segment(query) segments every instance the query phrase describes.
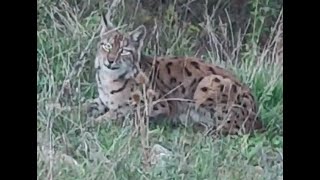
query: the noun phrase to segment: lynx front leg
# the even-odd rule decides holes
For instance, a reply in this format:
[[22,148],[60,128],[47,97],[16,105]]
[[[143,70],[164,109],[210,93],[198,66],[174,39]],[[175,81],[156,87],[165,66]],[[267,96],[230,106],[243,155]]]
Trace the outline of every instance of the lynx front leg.
[[109,111],[109,108],[102,103],[100,99],[101,98],[98,98],[94,99],[88,104],[87,109],[87,116],[90,118],[94,118],[94,119],[105,114]]

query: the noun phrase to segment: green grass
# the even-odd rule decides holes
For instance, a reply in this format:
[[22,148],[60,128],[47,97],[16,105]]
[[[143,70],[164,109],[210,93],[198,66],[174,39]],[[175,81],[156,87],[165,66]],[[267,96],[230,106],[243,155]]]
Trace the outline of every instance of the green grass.
[[[228,58],[226,63],[219,61],[223,53],[219,51],[221,43],[216,39],[211,42],[212,51],[204,51],[201,55],[211,62],[219,64],[234,71],[237,76],[252,88],[259,100],[262,118],[268,129],[265,133],[252,136],[226,137],[213,140],[194,133],[189,129],[164,126],[154,126],[150,128],[149,145],[160,144],[173,152],[172,158],[166,161],[166,167],[156,167],[147,171],[143,170],[142,161],[143,154],[139,136],[133,136],[133,129],[129,126],[121,127],[112,123],[96,124],[87,121],[83,113],[81,105],[88,99],[97,96],[93,75],[93,65],[97,36],[97,29],[100,22],[98,10],[93,11],[86,16],[81,17],[81,13],[76,14],[68,4],[57,4],[48,0],[38,0],[37,94],[38,106],[37,123],[38,145],[38,158],[37,169],[38,179],[47,179],[66,180],[77,179],[81,180],[94,179],[224,179],[246,180],[253,179],[282,179],[283,171],[282,151],[283,147],[282,127],[283,115],[283,96],[282,65],[275,53],[275,45],[271,43],[270,47],[260,50],[253,41],[249,41],[244,44],[242,39],[234,36],[234,44],[241,44],[244,48],[232,47],[239,55]],[[175,25],[169,25],[172,13],[167,13],[168,19],[159,27],[161,31],[160,36],[161,41],[157,42],[159,49],[149,42],[144,52],[151,54],[158,52],[173,55],[192,55],[196,53],[197,30],[193,27],[187,27],[181,30]],[[206,24],[208,36],[213,39],[214,32],[210,30],[210,26],[218,26],[213,24]],[[275,35],[270,38],[271,42],[278,40],[279,36]],[[253,34],[249,29],[244,35]],[[116,19],[120,22],[121,14]],[[280,30],[276,29],[275,34]]]

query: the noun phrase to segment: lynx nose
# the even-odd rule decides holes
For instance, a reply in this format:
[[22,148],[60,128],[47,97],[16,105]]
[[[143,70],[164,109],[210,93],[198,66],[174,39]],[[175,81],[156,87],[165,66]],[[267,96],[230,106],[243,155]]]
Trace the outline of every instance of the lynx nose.
[[115,67],[116,65],[116,58],[109,58],[111,57],[107,58],[107,61],[106,59],[105,64],[107,67],[108,68],[112,70],[120,69],[118,68],[120,67]]
[[107,59],[110,64],[113,64],[116,60],[117,57],[113,55],[109,54],[109,57],[108,55]]
[[108,58],[108,62],[111,64],[114,63],[115,60],[110,58]]

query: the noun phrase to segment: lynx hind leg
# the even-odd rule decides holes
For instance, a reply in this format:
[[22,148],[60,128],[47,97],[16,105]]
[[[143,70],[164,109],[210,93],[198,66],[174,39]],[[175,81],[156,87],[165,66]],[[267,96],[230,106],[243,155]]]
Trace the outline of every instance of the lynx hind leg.
[[90,102],[89,103],[86,110],[87,114],[88,117],[91,118],[98,118],[98,117],[103,115],[107,113],[109,110],[109,108],[104,105],[101,101],[100,98],[96,98],[94,99]]
[[262,130],[262,124],[260,120],[256,113],[251,111],[251,110],[240,106],[234,105],[227,110],[227,108],[225,107],[219,109],[216,113],[216,120],[217,122],[216,133],[224,135],[230,134],[233,135],[246,134],[251,133],[256,130]]
[[[241,86],[230,80],[217,75],[211,75],[202,79],[199,83],[194,95],[195,104],[197,109],[201,108],[213,114],[213,118],[212,121],[215,121],[215,127],[210,127],[212,130],[212,132],[225,135],[230,134],[237,134],[241,133],[244,134],[249,133],[256,129],[260,129],[262,126],[261,122],[256,118],[256,106],[253,98],[249,91],[244,91]],[[202,124],[206,124],[205,122]]]

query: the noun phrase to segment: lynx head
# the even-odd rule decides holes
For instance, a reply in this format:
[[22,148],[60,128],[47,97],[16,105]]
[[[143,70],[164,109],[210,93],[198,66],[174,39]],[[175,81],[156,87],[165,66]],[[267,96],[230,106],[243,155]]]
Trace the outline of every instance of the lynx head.
[[96,65],[102,69],[113,74],[122,74],[128,72],[125,78],[129,78],[129,74],[134,73],[133,71],[137,71],[137,66],[140,60],[140,56],[143,43],[146,33],[146,28],[142,25],[138,27],[134,30],[130,32],[122,32],[118,29],[112,25],[109,18],[103,17],[101,22],[102,28],[100,34],[100,41],[98,45],[98,50],[96,60]]

